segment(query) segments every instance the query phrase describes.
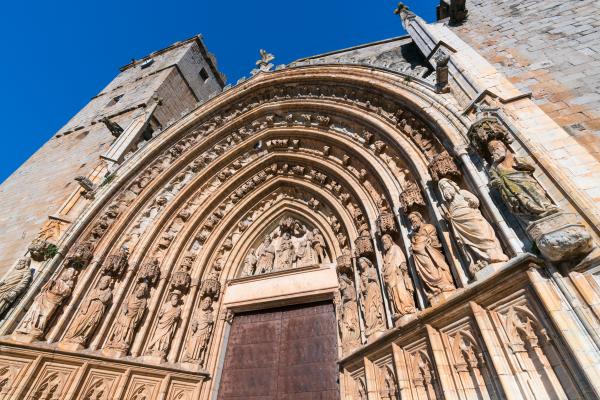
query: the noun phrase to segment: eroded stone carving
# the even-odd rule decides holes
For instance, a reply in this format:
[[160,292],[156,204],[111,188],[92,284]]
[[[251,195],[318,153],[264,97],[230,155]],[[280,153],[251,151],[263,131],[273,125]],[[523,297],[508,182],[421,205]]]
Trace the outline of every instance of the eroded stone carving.
[[296,219],[289,217],[284,217],[280,222],[277,228],[269,234],[265,235],[263,242],[254,250],[250,250],[245,259],[241,274],[242,276],[257,275],[277,271],[329,262],[329,257],[327,253],[327,247],[324,236],[318,228],[311,229]]
[[370,260],[365,257],[361,257],[358,261],[360,272],[360,277],[361,281],[360,288],[362,300],[362,305],[365,324],[365,333],[368,338],[372,338],[377,336],[385,330],[385,318],[382,294],[380,288],[376,269]]
[[106,275],[101,277],[95,289],[88,295],[86,299],[80,307],[64,338],[64,342],[71,343],[84,347],[95,332],[108,306],[112,300],[112,287],[113,281],[112,277]]
[[392,303],[394,320],[397,320],[402,317],[416,312],[414,301],[414,287],[411,279],[409,275],[405,256],[400,247],[395,243],[390,235],[386,234],[382,237],[384,251],[383,258],[383,278],[386,290]]
[[443,198],[442,211],[444,218],[450,222],[460,248],[463,254],[469,263],[469,270],[472,275],[489,264],[507,261],[508,257],[504,253],[492,227],[483,216],[479,210],[479,200],[471,192],[461,189],[454,181],[444,178],[439,181],[438,186]]
[[[74,268],[65,268],[61,273],[59,279],[52,279],[44,285],[20,323],[16,330],[17,334],[22,335],[32,340],[41,339],[44,335],[47,328],[54,315],[58,309],[71,294],[75,283],[77,272]],[[22,339],[17,337],[17,340]]]
[[14,267],[9,272],[0,282],[0,319],[4,314],[15,301],[30,285],[32,277],[32,272],[30,268],[31,259],[28,257],[18,259]]
[[489,170],[492,178],[490,185],[498,190],[504,202],[513,214],[528,222],[538,219],[559,211],[556,205],[552,204],[545,191],[533,176],[535,167],[525,159],[515,156],[500,140],[491,140],[488,144],[488,149],[491,155],[492,161]]
[[346,274],[339,274],[339,298],[337,306],[338,316],[338,326],[342,343],[343,352],[347,353],[354,349],[360,345],[360,331],[359,316],[357,304],[356,292],[352,281]]
[[112,351],[120,355],[124,355],[128,352],[139,325],[147,309],[147,300],[149,288],[147,282],[140,282],[130,295],[117,316],[113,329],[108,338],[105,349]]
[[181,317],[181,307],[180,303],[181,293],[179,290],[175,290],[170,293],[168,302],[163,305],[158,315],[158,321],[156,329],[152,338],[147,348],[146,354],[160,358],[161,360],[165,359],[170,347],[173,336]]
[[413,234],[411,240],[411,248],[415,262],[416,268],[427,296],[430,300],[441,293],[455,290],[449,265],[448,265],[442,252],[442,247],[440,242],[434,225],[426,223],[422,215],[418,212],[412,212],[407,216],[413,230]]
[[102,272],[107,275],[110,275],[116,278],[121,277],[128,267],[129,251],[127,248],[123,247],[115,254],[108,256],[102,267]]
[[187,342],[187,346],[182,361],[201,365],[204,363],[206,353],[215,321],[212,305],[213,301],[211,297],[207,296],[201,300],[198,314],[191,324],[191,335]]
[[87,267],[91,261],[93,257],[93,250],[94,246],[91,242],[87,241],[74,247],[74,249],[68,254],[66,258],[65,263],[68,267],[75,268],[79,269]]

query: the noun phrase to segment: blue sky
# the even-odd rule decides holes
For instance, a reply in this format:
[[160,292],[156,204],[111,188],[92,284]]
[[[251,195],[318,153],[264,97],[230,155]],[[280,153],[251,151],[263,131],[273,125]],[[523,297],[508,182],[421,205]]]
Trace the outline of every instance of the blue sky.
[[[295,2],[287,0],[237,1],[156,1],[98,0],[74,1],[4,1],[0,15],[0,35],[2,39],[0,115],[1,119],[0,182],[4,180],[76,113],[118,73],[118,66],[201,32],[210,51],[216,55],[219,67],[234,84],[239,77],[248,75],[258,57],[258,49],[264,48],[276,56],[275,64],[288,63],[299,58],[405,34],[398,17],[392,13],[396,3],[392,1],[324,0],[306,0]],[[429,21],[434,20],[436,0],[407,0],[410,9]]]

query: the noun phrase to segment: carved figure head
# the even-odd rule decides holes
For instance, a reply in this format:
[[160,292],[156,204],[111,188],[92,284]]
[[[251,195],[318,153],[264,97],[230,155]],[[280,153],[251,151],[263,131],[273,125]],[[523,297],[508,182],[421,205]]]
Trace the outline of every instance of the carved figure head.
[[453,181],[446,178],[442,178],[438,183],[438,187],[445,201],[452,201],[457,194],[460,193],[460,189],[458,185]]
[[499,162],[503,161],[506,156],[508,150],[503,142],[498,140],[493,140],[488,143],[487,147],[494,162]]
[[181,292],[178,290],[174,290],[170,295],[170,302],[172,306],[177,306],[181,297]]
[[74,268],[70,267],[63,270],[60,276],[60,280],[64,281],[65,282],[73,280],[76,276],[78,271]]
[[206,311],[210,309],[211,309],[212,305],[213,302],[211,297],[207,296],[201,300],[200,305],[201,310]]
[[394,243],[392,238],[389,234],[385,234],[382,237],[382,241],[385,252],[391,249]]
[[408,215],[408,219],[410,223],[413,230],[418,231],[425,222],[423,217],[420,213],[415,211],[416,212],[412,212]]
[[136,298],[140,299],[146,297],[148,289],[148,285],[144,282],[143,282],[139,284],[138,285],[135,290],[135,294]]
[[[372,263],[368,258],[364,257],[360,257],[358,261],[358,264],[361,269],[364,270],[370,269],[372,267]],[[390,236],[388,235],[383,235],[386,236]],[[391,236],[389,239],[390,239],[391,242]]]
[[109,288],[112,283],[112,278],[109,276],[105,275],[103,276],[102,276],[98,283],[98,289],[103,290]]
[[24,258],[19,258],[14,268],[17,270],[21,270],[25,268],[30,266],[31,262],[31,258],[27,257],[22,257]]

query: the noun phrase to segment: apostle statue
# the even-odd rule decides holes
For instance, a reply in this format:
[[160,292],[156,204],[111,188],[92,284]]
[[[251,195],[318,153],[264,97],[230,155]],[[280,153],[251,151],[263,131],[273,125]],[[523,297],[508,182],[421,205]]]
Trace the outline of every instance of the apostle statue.
[[146,354],[157,356],[163,359],[165,359],[170,347],[171,342],[176,328],[181,318],[181,307],[180,303],[181,293],[179,290],[173,290],[170,294],[168,303],[164,304],[159,313],[157,326],[152,339],[151,339],[147,348]]
[[106,348],[116,350],[124,353],[128,351],[135,335],[137,328],[143,317],[146,310],[148,289],[147,283],[143,282],[138,284],[120,311],[115,321],[114,328],[107,341]]
[[413,295],[414,289],[408,270],[406,259],[402,250],[393,240],[389,234],[382,235],[382,242],[384,251],[383,258],[383,275],[384,283],[392,304],[395,320],[403,316],[416,312]]
[[110,276],[104,275],[100,279],[96,288],[92,290],[83,304],[79,309],[75,318],[65,336],[64,341],[70,343],[74,343],[85,346],[95,331],[107,308],[112,299],[112,285],[113,281]]
[[58,279],[53,279],[47,282],[42,288],[16,330],[17,333],[26,335],[36,339],[42,338],[48,325],[57,310],[62,304],[66,298],[70,296],[74,288],[77,271],[73,268],[64,268]]
[[377,271],[371,261],[367,257],[362,257],[357,261],[361,270],[361,282],[360,289],[363,301],[362,304],[365,323],[366,336],[368,337],[385,331],[385,318],[383,300],[377,275]]
[[202,365],[205,357],[214,324],[214,318],[212,306],[213,299],[207,296],[200,301],[200,311],[198,315],[191,324],[191,337],[188,339],[187,346],[183,359],[184,362],[193,362]]
[[460,247],[470,264],[469,271],[473,275],[482,268],[489,264],[507,261],[508,257],[504,253],[492,227],[483,216],[479,210],[479,199],[467,190],[460,189],[456,183],[446,178],[442,178],[437,184],[443,197],[442,211],[444,218],[450,222]]
[[324,237],[318,228],[314,228],[312,232],[312,248],[314,249],[318,263],[322,263],[326,262],[326,255],[325,251],[326,245]]
[[275,251],[272,245],[272,240],[270,236],[266,235],[263,242],[259,248],[257,255],[257,259],[258,257],[256,272],[257,274],[268,273],[273,270],[273,266],[275,255]]
[[248,254],[244,260],[242,271],[242,276],[251,276],[258,272],[257,269],[257,258],[255,255],[255,250],[251,248]]
[[356,293],[352,280],[342,273],[339,277],[340,303],[338,307],[339,312],[338,319],[338,324],[344,352],[345,353],[357,347],[360,343],[360,329],[358,317],[358,311]]
[[425,291],[429,299],[438,295],[443,292],[449,292],[455,289],[449,267],[442,252],[441,244],[438,238],[435,226],[426,223],[422,215],[418,212],[412,212],[407,216],[413,230],[413,234],[411,240],[411,247],[417,271],[422,282]]
[[511,212],[525,221],[530,221],[541,218],[559,211],[558,207],[551,202],[545,191],[533,176],[535,167],[525,159],[515,156],[505,145],[501,140],[491,140],[487,146],[492,158],[492,162],[489,171],[492,178],[490,185],[498,190],[504,202]]
[[276,264],[273,270],[286,270],[291,269],[295,260],[295,249],[292,242],[290,233],[286,232],[282,235],[276,254]]
[[309,266],[317,264],[317,260],[316,255],[312,247],[312,243],[313,239],[312,234],[309,230],[304,237],[300,241],[296,253],[296,257],[297,267]]
[[21,293],[23,293],[30,284],[32,277],[32,273],[30,268],[31,260],[29,257],[19,259],[14,267],[0,283],[0,319]]

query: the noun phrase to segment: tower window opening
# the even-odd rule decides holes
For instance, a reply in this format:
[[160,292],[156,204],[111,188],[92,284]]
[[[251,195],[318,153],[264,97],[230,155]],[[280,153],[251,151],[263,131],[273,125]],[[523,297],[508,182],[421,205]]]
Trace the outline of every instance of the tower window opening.
[[209,75],[205,68],[201,68],[199,75],[203,82],[205,82],[209,79]]

